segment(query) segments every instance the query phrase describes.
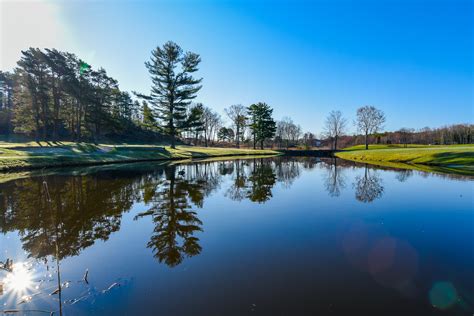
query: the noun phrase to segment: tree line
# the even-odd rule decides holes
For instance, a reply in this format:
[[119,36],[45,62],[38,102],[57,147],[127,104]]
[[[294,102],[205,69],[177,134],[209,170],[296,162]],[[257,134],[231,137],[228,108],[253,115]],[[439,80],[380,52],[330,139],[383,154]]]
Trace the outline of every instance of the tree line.
[[382,110],[369,105],[361,107],[357,110],[354,124],[359,134],[347,135],[348,121],[340,111],[331,111],[326,118],[322,133],[319,138],[314,133],[306,132],[288,116],[277,122],[273,117],[273,109],[264,102],[257,102],[248,106],[235,104],[225,108],[225,114],[231,123],[227,126],[219,113],[201,103],[194,102],[202,86],[202,78],[196,77],[201,59],[197,53],[184,52],[180,46],[171,41],[155,48],[145,66],[151,77],[150,93],[128,92],[120,90],[117,80],[109,76],[104,68],[93,69],[89,64],[73,54],[56,50],[31,48],[24,51],[13,72],[0,72],[0,135],[21,134],[33,138],[37,141],[44,140],[100,141],[109,140],[166,141],[174,148],[178,142],[206,146],[214,145],[279,148],[327,146],[336,149],[357,144],[365,144],[366,150],[370,143],[384,143],[461,144],[473,142],[473,124],[461,124],[435,129],[425,128],[418,131],[404,127],[398,131],[382,133],[386,119]]
[[397,144],[405,146],[409,144],[438,145],[469,144],[474,143],[474,124],[458,124],[436,128],[425,127],[418,130],[411,128],[402,128],[396,131],[390,132],[389,131],[383,132],[384,124],[386,119],[384,112],[372,106],[363,106],[357,110],[355,125],[359,134],[351,135],[347,135],[348,121],[343,116],[340,111],[331,111],[325,122],[324,128],[324,132],[322,136],[330,147],[334,149],[343,148],[355,145],[359,145],[363,144],[367,150],[370,143],[381,144]]
[[117,80],[109,76],[104,68],[95,69],[74,54],[53,49],[45,49],[31,48],[22,52],[22,56],[13,72],[0,72],[0,134],[6,135],[15,134],[27,135],[37,141],[59,140],[88,141],[98,142],[99,140],[133,138],[140,141],[155,140],[168,140],[173,148],[177,141],[189,140],[202,143],[206,146],[218,140],[224,141],[236,138],[237,146],[243,137],[245,128],[249,130],[255,147],[259,146],[263,148],[266,140],[273,137],[275,130],[275,122],[272,117],[272,109],[263,102],[257,102],[247,107],[237,106],[231,110],[241,109],[232,119],[236,124],[236,133],[230,128],[224,128],[221,116],[210,108],[193,101],[201,87],[202,78],[193,77],[201,61],[199,54],[183,51],[175,42],[168,42],[153,50],[149,61],[144,63],[151,77],[152,85],[149,93],[128,92],[120,90]]
[[137,101],[133,101],[130,93],[119,90],[118,81],[109,76],[104,68],[94,69],[88,64],[73,54],[52,49],[41,50],[36,48],[31,48],[22,52],[22,56],[13,72],[0,72],[0,133],[6,134],[13,133],[22,134],[33,137],[36,141],[69,139],[77,141],[88,140],[96,141],[104,135],[119,136],[132,132],[136,132],[140,105]]

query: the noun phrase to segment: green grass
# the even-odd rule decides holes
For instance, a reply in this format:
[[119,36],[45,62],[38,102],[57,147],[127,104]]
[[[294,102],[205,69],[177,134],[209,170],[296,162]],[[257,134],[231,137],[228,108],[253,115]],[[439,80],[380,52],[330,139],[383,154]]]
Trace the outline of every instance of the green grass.
[[119,145],[104,144],[96,145],[88,143],[76,143],[64,142],[59,144],[45,143],[40,144],[34,143],[0,143],[0,171],[6,171],[26,169],[36,169],[48,167],[54,167],[84,165],[138,161],[155,160],[165,160],[233,156],[258,155],[275,155],[279,153],[271,150],[236,149],[232,148],[213,148],[186,146],[179,146],[175,149],[166,146],[152,145],[129,145],[125,144]]
[[[410,144],[404,145],[402,144],[371,144],[373,145],[369,145],[369,150],[378,149],[394,149],[415,148],[443,148],[450,147],[448,148],[463,147],[474,147],[474,145],[470,144],[458,145],[432,145]],[[357,145],[345,148],[344,147],[344,151],[363,150],[365,150],[365,145]]]
[[343,151],[336,153],[337,157],[358,162],[364,162],[378,165],[421,170],[426,171],[436,171],[461,174],[474,175],[474,146],[470,145],[429,146],[415,145],[409,145],[407,149],[402,146],[384,145],[374,145],[369,147],[369,150],[362,149],[358,146],[351,147]]

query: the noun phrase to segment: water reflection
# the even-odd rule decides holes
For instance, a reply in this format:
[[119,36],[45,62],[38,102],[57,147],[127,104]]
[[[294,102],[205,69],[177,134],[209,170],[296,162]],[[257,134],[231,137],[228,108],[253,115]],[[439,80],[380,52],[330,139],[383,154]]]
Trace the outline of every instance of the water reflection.
[[159,179],[145,183],[145,192],[146,196],[145,203],[153,205],[149,210],[138,214],[135,218],[139,218],[151,216],[155,226],[152,237],[147,246],[153,250],[154,255],[159,261],[167,264],[168,266],[173,267],[181,263],[185,256],[191,257],[200,253],[202,248],[199,244],[199,239],[195,236],[195,232],[202,231],[202,224],[192,207],[202,207],[206,187],[210,189],[215,186],[215,182],[208,182],[204,180],[206,174],[196,170],[196,174],[189,180],[184,178],[185,173],[184,169],[180,171],[177,177],[177,166],[171,166],[165,170],[165,179]]
[[[164,314],[209,314],[233,310],[240,314],[263,311],[267,314],[303,314],[311,309],[312,314],[328,314],[327,306],[334,306],[335,313],[346,314],[363,306],[374,306],[382,310],[387,303],[394,307],[408,304],[393,293],[412,298],[421,297],[442,308],[453,308],[460,299],[465,300],[464,280],[473,275],[468,271],[457,276],[456,271],[467,271],[472,258],[466,236],[472,236],[472,226],[459,214],[466,214],[466,201],[465,184],[446,182],[455,194],[443,191],[445,202],[438,200],[435,213],[423,207],[429,193],[427,188],[414,198],[390,200],[385,193],[396,185],[402,195],[413,187],[409,177],[422,181],[418,171],[389,170],[333,159],[279,157],[271,159],[253,159],[159,165],[151,163],[71,170],[67,173],[20,179],[0,184],[0,233],[0,240],[12,249],[4,255],[15,259],[15,275],[12,262],[0,256],[0,291],[0,304],[13,308],[29,308],[36,304],[44,310],[61,311],[61,302],[68,314],[83,314],[70,311],[77,306],[79,311],[86,306],[106,306],[106,313],[93,309],[91,314],[147,314],[151,305]],[[418,221],[408,221],[396,211],[403,207],[412,208],[409,217],[419,217]],[[444,234],[446,226],[456,227],[457,234]],[[83,277],[85,268],[91,268],[91,277]],[[152,293],[161,299],[152,301],[146,293]],[[18,292],[14,299],[8,301],[9,292]],[[445,267],[452,267],[453,277],[447,273]],[[440,300],[447,292],[452,300]],[[320,303],[310,303],[316,294]],[[201,312],[190,309],[206,306]],[[13,237],[20,247],[7,239]],[[29,258],[21,255],[20,246]],[[118,296],[122,290],[127,299]],[[133,290],[124,288],[133,283]],[[382,289],[397,290],[389,293]],[[445,215],[443,208],[451,212]]]
[[366,163],[364,170],[364,174],[361,176],[356,176],[353,185],[355,189],[355,196],[357,200],[365,203],[369,203],[381,197],[384,191],[381,178],[374,169],[370,169]]
[[232,167],[232,170],[236,170],[233,173],[233,179],[230,186],[227,191],[225,195],[231,199],[235,201],[243,201],[246,197],[246,185],[248,180],[247,175],[245,171],[245,167],[248,166],[248,162],[244,160],[237,160],[237,161],[229,163]]
[[342,190],[344,190],[346,186],[346,178],[343,172],[344,168],[338,163],[338,159],[331,159],[331,163],[325,164],[327,172],[324,181],[325,186],[326,190],[331,197],[336,197],[340,196]]
[[[291,187],[295,179],[299,177],[301,172],[300,167],[301,161],[314,160],[310,158],[304,159],[299,159],[299,160],[288,158],[282,158],[275,161],[275,168],[276,180],[281,183],[287,188]],[[311,165],[309,163],[305,168],[309,169]]]
[[[205,198],[221,187],[225,178],[230,178],[223,190],[226,197],[235,201],[247,200],[262,204],[272,199],[274,187],[278,182],[284,189],[289,189],[297,178],[301,176],[302,169],[311,170],[318,166],[325,171],[323,185],[329,196],[338,198],[344,190],[348,190],[346,169],[362,170],[354,176],[352,186],[356,200],[369,203],[381,198],[385,190],[379,171],[368,165],[360,165],[336,159],[300,158],[279,157],[272,159],[255,159],[163,165],[143,164],[131,165],[106,171],[95,171],[91,174],[72,176],[60,175],[26,178],[8,182],[0,185],[0,233],[18,231],[24,249],[30,258],[44,258],[57,255],[59,260],[80,254],[82,250],[93,245],[98,240],[107,240],[111,234],[120,230],[122,217],[136,202],[143,202],[148,208],[135,216],[135,220],[150,218],[155,226],[151,237],[147,245],[158,260],[173,268],[183,262],[184,258],[195,256],[202,251],[198,236],[203,230],[203,222],[199,218],[198,209],[204,208]],[[396,178],[402,182],[414,174],[412,170],[397,170]],[[47,182],[50,198],[50,204],[44,198],[43,180]]]
[[81,250],[94,244],[95,240],[107,240],[112,232],[119,231],[122,213],[128,211],[139,196],[139,184],[133,181],[133,178],[120,177],[113,180],[107,177],[93,176],[70,177],[58,176],[50,176],[45,180],[48,184],[51,201],[49,205],[44,198],[43,178],[38,177],[9,182],[2,185],[0,200],[0,232],[5,233],[11,231],[18,231],[25,251],[33,258],[42,258],[55,255],[55,249],[56,235],[59,249],[58,258],[62,259],[66,257],[78,255]]
[[406,169],[408,170],[401,170],[398,172],[397,173],[396,177],[398,181],[403,182],[407,181],[409,178],[413,176],[413,170],[412,170]]
[[253,165],[252,170],[248,179],[249,183],[246,196],[250,201],[254,202],[263,203],[269,200],[272,196],[272,189],[276,182],[276,176],[274,172],[272,164],[268,160],[260,159],[260,161],[254,161]]

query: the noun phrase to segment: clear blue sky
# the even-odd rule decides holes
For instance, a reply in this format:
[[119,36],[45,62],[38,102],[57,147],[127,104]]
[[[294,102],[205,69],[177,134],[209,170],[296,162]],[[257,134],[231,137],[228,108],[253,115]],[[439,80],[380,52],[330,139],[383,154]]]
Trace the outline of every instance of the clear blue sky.
[[[7,50],[2,40],[3,67],[7,68],[11,64],[7,57],[18,57],[18,47],[52,45],[72,51],[95,67],[102,66],[114,77],[118,79],[122,89],[149,92],[150,80],[144,65],[153,48],[169,40],[175,41],[185,49],[200,53],[202,60],[199,75],[205,79],[197,100],[223,113],[225,107],[238,103],[246,105],[259,101],[265,101],[274,108],[275,118],[290,116],[306,130],[320,133],[326,114],[333,109],[341,110],[352,124],[356,110],[360,105],[371,104],[383,110],[387,115],[386,131],[406,127],[416,128],[474,121],[473,78],[473,0],[382,0],[360,1],[339,0],[289,1],[131,1],[24,1],[20,4],[1,0],[2,4],[2,16],[22,22],[17,6],[29,6],[34,17],[41,16],[36,27],[39,35],[23,36],[22,41]],[[38,3],[50,6],[44,13],[50,17],[39,14]],[[15,34],[15,27],[2,22],[2,27]],[[46,30],[40,26],[45,20],[52,21]]]

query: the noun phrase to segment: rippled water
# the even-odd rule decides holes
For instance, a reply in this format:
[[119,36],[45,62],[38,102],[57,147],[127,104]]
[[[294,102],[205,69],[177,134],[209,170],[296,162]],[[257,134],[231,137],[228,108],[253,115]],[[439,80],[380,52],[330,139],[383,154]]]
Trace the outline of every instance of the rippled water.
[[68,315],[334,315],[472,315],[474,308],[474,222],[472,178],[396,170],[384,170],[337,160],[321,160],[314,158],[268,158],[179,164],[133,164],[77,169],[63,169],[48,175],[27,177],[0,184],[0,309],[36,315],[52,312]]

